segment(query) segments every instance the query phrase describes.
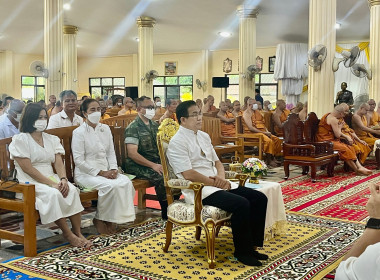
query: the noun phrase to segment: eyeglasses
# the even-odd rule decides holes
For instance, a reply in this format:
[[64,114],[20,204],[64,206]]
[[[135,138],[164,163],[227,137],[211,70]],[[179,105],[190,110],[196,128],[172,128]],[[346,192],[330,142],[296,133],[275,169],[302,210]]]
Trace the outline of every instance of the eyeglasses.
[[199,113],[194,113],[189,115],[188,117],[193,117],[197,118],[202,116],[203,115],[202,112],[197,112]]
[[154,106],[141,106],[142,108],[152,110],[150,109],[154,109]]

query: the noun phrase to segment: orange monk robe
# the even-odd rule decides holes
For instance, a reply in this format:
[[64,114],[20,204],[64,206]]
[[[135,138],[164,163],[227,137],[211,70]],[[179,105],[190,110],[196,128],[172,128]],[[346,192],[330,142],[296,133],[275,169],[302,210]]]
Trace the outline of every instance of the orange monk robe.
[[[280,118],[281,123],[283,123],[287,120],[289,113],[290,115],[290,110],[286,109],[281,113]],[[279,137],[283,137],[283,129],[277,126],[275,122],[273,122],[274,124],[274,130],[277,136]]]
[[109,109],[106,110],[106,113],[110,114],[115,116],[119,114],[117,113],[124,108],[120,107],[120,108],[116,106],[114,107],[113,107]]
[[52,110],[54,107],[55,106],[51,107],[47,112],[49,118],[51,115]]
[[[232,137],[236,136],[235,122],[227,123],[222,120],[221,121],[221,133],[223,136]],[[232,113],[228,112],[226,112],[224,116],[225,117],[233,120],[234,116]]]
[[168,117],[170,118],[178,123],[178,120],[176,116],[176,113],[174,113],[170,116]]
[[370,119],[369,123],[369,127],[378,126],[380,123],[380,118],[379,114],[375,111],[374,111],[371,118]]
[[[353,128],[355,132],[360,139],[365,141],[371,148],[372,150],[376,140],[379,140],[370,133],[363,130],[358,127],[353,123]],[[367,119],[365,115],[364,114],[361,118],[361,120],[364,126],[367,127]]]
[[338,139],[335,136],[331,125],[327,124],[327,116],[331,113],[326,113],[322,118],[319,123],[317,135],[317,140],[320,141],[331,141],[333,144],[333,149],[337,151],[341,160],[357,160],[355,148],[354,147],[349,145],[342,142]]
[[[244,132],[246,134],[257,135],[261,135],[263,136],[264,148],[264,152],[268,154],[274,155],[276,156],[281,154],[282,146],[282,140],[281,140],[277,137],[273,135],[272,134],[270,138],[263,133],[255,133],[249,130],[248,126],[245,123],[244,119],[243,118],[243,122]],[[256,109],[253,113],[251,118],[253,127],[263,132],[267,131],[265,126],[264,119],[260,112]]]
[[130,109],[127,110],[122,114],[127,115],[137,114],[137,111]]
[[339,120],[339,124],[343,123],[342,133],[351,137],[353,141],[353,145],[352,146],[354,147],[357,157],[360,161],[360,162],[364,163],[369,154],[372,150],[372,148],[368,145],[363,144],[355,140],[355,139],[353,136],[354,130],[351,129],[345,122],[343,118],[339,119],[337,120]]
[[110,116],[109,115],[105,113],[102,117],[101,115],[101,120],[104,120],[110,118]]
[[217,111],[216,107],[214,105],[210,106],[210,107],[208,111],[209,112]]

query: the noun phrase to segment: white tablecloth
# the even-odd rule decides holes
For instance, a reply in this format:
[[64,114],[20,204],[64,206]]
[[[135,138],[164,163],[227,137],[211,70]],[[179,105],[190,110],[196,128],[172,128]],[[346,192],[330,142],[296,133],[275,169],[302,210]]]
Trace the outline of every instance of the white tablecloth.
[[283,199],[281,188],[280,184],[276,182],[271,182],[259,180],[259,184],[252,184],[247,180],[245,187],[252,188],[259,191],[263,193],[267,196],[268,200],[266,219],[265,228],[265,241],[269,240],[276,235],[286,234],[288,227]]

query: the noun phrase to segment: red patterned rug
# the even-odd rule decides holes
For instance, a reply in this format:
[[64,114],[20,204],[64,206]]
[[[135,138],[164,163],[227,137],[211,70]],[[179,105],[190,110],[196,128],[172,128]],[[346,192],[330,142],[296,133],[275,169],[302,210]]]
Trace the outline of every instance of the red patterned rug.
[[[355,221],[365,221],[368,215],[365,206],[369,196],[368,183],[372,182],[375,183],[380,182],[380,171],[374,170],[372,175],[366,177],[360,176],[356,176],[354,172],[344,172],[343,166],[336,167],[334,177],[327,177],[326,171],[318,171],[317,183],[312,183],[309,176],[300,176],[287,181],[281,182],[285,205],[286,209],[289,210],[309,214],[350,220]],[[372,161],[366,167],[372,169],[375,167]]]

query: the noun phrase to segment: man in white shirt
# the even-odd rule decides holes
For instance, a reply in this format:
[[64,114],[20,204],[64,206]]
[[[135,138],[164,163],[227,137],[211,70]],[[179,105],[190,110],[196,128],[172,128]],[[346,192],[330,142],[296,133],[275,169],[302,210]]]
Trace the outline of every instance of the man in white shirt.
[[83,121],[82,117],[78,116],[75,112],[77,108],[77,95],[74,91],[70,90],[65,90],[60,93],[60,98],[63,109],[62,111],[50,117],[47,129],[59,128],[62,127],[75,126],[82,125]]
[[375,184],[371,183],[369,187],[371,194],[366,207],[370,218],[367,223],[366,228],[362,236],[357,241],[343,259],[338,268],[335,277],[336,280],[375,280],[380,279],[380,183]]
[[[246,265],[253,266],[260,266],[263,264],[258,260],[264,260],[269,259],[267,255],[257,252],[255,248],[263,246],[264,233],[267,204],[267,197],[262,193],[249,188],[241,187],[225,179],[225,174],[223,166],[218,158],[212,145],[210,137],[205,132],[200,131],[202,123],[202,114],[199,108],[194,101],[185,101],[178,105],[176,112],[180,127],[169,143],[167,154],[170,164],[178,177],[197,182],[203,182],[205,186],[202,191],[202,201],[203,205],[211,205],[232,213],[231,224],[235,249],[234,255],[241,262]],[[183,193],[187,202],[194,203],[194,195],[192,190],[184,190]]]
[[19,129],[18,129],[22,111],[25,106],[25,105],[22,101],[17,99],[13,99],[10,104],[9,107],[8,112],[5,116],[0,123],[0,139],[11,137],[16,134],[20,134]]

